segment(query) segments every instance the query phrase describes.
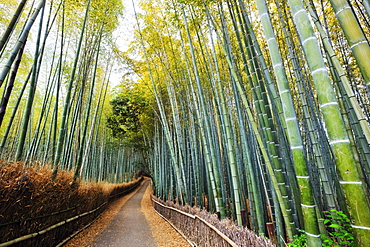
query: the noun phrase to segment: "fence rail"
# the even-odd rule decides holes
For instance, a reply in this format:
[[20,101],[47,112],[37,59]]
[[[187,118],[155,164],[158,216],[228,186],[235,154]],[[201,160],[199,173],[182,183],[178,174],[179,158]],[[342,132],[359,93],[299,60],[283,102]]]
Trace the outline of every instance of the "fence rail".
[[187,213],[175,208],[167,206],[153,199],[152,199],[154,207],[157,213],[158,213],[172,223],[185,237],[196,246],[230,247],[236,247],[239,246],[224,234],[212,225],[203,219],[198,216]]
[[[32,233],[1,243],[0,242],[0,247],[5,247],[13,245],[24,241],[30,239],[46,234],[49,232],[66,224],[72,222],[81,218],[92,214],[98,211],[108,204],[108,202],[120,196],[130,193],[140,185],[142,181],[142,178],[140,181],[121,192],[116,193],[110,196],[108,201],[103,202],[101,205],[92,210],[80,214],[59,222],[43,229],[36,232]],[[36,217],[23,220],[19,220],[0,225],[1,226],[6,226],[12,224],[28,221],[36,220],[41,218],[50,217],[54,216],[63,212],[67,212],[71,210],[77,208],[75,207],[53,213],[46,215]],[[59,244],[61,245],[63,244],[74,236],[82,230],[78,230],[73,233]],[[92,221],[86,223],[87,226],[94,222],[96,219],[102,212],[101,212],[95,217],[94,217]],[[84,230],[87,227],[83,227]]]

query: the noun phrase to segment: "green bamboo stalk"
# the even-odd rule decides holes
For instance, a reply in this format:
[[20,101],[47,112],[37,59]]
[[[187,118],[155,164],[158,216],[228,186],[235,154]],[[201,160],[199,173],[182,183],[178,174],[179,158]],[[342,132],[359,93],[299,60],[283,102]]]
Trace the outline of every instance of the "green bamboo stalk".
[[2,98],[2,99],[0,107],[0,127],[1,127],[9,100],[14,84],[21,60],[26,42],[25,40],[25,42],[19,51],[17,60],[16,60],[12,70],[11,74],[7,87],[6,91],[4,91],[4,95]]
[[[275,173],[275,175],[278,181],[283,198],[287,208],[287,213],[291,226],[295,225],[292,216],[293,212],[290,207],[288,192],[287,188],[290,186],[284,177],[283,172],[278,153],[276,131],[272,121],[270,108],[268,106],[269,102],[266,96],[265,86],[262,81],[261,69],[258,64],[257,57],[259,57],[260,63],[264,64],[263,58],[258,53],[258,43],[253,40],[254,35],[248,17],[243,10],[245,25],[244,32],[248,33],[247,38],[244,34],[244,42],[247,47],[246,52],[249,58],[247,59],[243,52],[241,52],[244,64],[244,68],[249,76],[249,82],[251,86],[254,103],[259,121],[262,131],[262,135],[265,140],[266,146],[268,150]],[[280,109],[280,102],[275,95],[275,89],[271,90],[273,88],[270,76],[267,70],[265,70],[264,75],[268,83],[270,89],[269,91],[272,101],[271,100],[272,105]],[[244,49],[241,44],[241,40],[236,23],[232,17],[234,27],[238,38],[239,48],[243,51]],[[275,106],[274,102],[279,104]],[[290,225],[288,227],[294,230]]]
[[87,132],[89,119],[90,117],[91,107],[93,96],[96,77],[97,68],[98,68],[99,55],[102,37],[103,33],[104,25],[103,23],[102,25],[99,32],[99,36],[96,43],[97,47],[95,52],[96,52],[94,71],[92,77],[92,83],[91,81],[89,96],[87,104],[87,111],[85,121],[84,119],[85,124],[83,128],[82,137],[79,149],[76,163],[76,167],[74,177],[74,181],[78,181],[76,180],[81,177],[82,173],[83,163],[83,156],[85,148],[85,144]]
[[[341,107],[342,111],[348,111],[348,114],[352,127],[347,126],[347,130],[352,129],[356,139],[357,146],[357,150],[353,150],[355,155],[358,151],[362,159],[362,169],[369,174],[370,166],[369,160],[370,126],[369,126],[363,111],[361,108],[357,98],[351,87],[348,77],[334,51],[327,33],[324,30],[320,22],[316,12],[310,5],[306,3],[309,11],[319,32],[326,51],[330,60],[332,76],[340,83],[335,83],[337,96],[339,99],[343,97],[343,103],[345,106]],[[352,147],[356,145],[354,141],[350,139]],[[348,134],[350,138],[352,134],[350,130]],[[368,183],[370,177],[366,176]]]
[[[231,170],[232,182],[234,190],[233,189],[235,201],[235,208],[237,219],[238,225],[242,227],[241,211],[241,207],[239,187],[239,176],[236,168],[236,164],[235,147],[231,140],[235,140],[231,133],[231,122],[225,99],[224,90],[222,86],[221,78],[217,59],[214,45],[212,35],[210,34],[211,46],[213,53],[213,63],[215,67],[216,77],[216,84],[218,92],[219,99],[221,108],[223,122],[226,134],[227,152],[229,160],[229,165]],[[211,29],[209,33],[211,34]]]
[[329,38],[321,24],[317,15],[313,8],[306,1],[306,4],[311,15],[314,21],[316,27],[320,33],[321,38],[325,48],[329,56],[332,61],[334,66],[338,73],[338,75],[347,94],[352,107],[355,112],[365,137],[368,143],[370,143],[370,127],[363,112],[357,99],[353,91],[347,76],[337,56],[336,55],[332,46],[330,43]]
[[[103,104],[104,103],[107,91],[108,83],[106,83],[104,89],[104,84],[101,88],[96,106],[94,115],[92,119],[89,136],[87,143],[85,146],[84,157],[83,155],[81,170],[82,171],[84,166],[89,163],[87,161],[87,156],[91,145],[94,133],[93,133],[96,128],[97,130],[95,134],[95,141],[94,150],[96,153],[97,147],[97,141],[99,133],[98,128],[100,121],[102,113],[102,109],[101,104]],[[110,62],[107,63],[106,71],[109,71],[108,66]],[[96,164],[98,162],[94,159],[93,159]],[[81,173],[80,172],[80,177],[82,177]],[[97,165],[94,166],[97,167]]]
[[29,72],[25,81],[21,89],[18,97],[15,104],[14,104],[12,113],[11,114],[8,124],[3,137],[2,141],[0,145],[0,150],[3,151],[5,147],[6,142],[9,136],[10,132],[12,128],[15,117],[20,105],[22,97],[27,86],[29,80],[32,74],[33,68],[31,68],[30,72]]
[[293,100],[290,93],[290,88],[278,47],[266,4],[263,0],[256,0],[259,13],[259,17],[262,23],[264,34],[267,41],[268,49],[277,81],[278,88],[282,103],[284,116],[287,128],[287,133],[294,162],[295,169],[300,191],[302,207],[304,218],[304,228],[310,243],[316,246],[322,245],[319,233],[318,221],[316,215],[316,205],[313,193],[304,151],[304,146],[298,124],[297,117],[295,112]]
[[[43,134],[45,129],[48,115],[50,108],[49,99],[51,98],[51,94],[53,90],[55,85],[51,79],[52,75],[52,70],[54,63],[58,40],[56,40],[54,49],[53,53],[53,57],[50,68],[51,68],[47,81],[46,91],[42,105],[42,109],[40,111],[39,119],[37,123],[31,143],[29,144],[28,151],[26,157],[26,163],[31,160],[36,154]],[[39,59],[37,67],[40,71],[42,59],[44,55],[45,50],[45,46],[50,30],[53,25],[55,18],[51,18],[51,16],[53,5],[51,4],[49,11],[49,15],[47,19],[46,24],[45,32],[42,44],[38,55]],[[45,119],[43,125],[43,118]],[[58,11],[54,14],[57,15]]]
[[[7,27],[7,28],[2,37],[0,41],[0,57],[2,57],[4,46],[5,48],[15,27],[23,10],[27,0],[22,0],[19,4],[16,11]],[[23,45],[24,47],[24,44]]]
[[175,172],[176,176],[177,188],[179,192],[179,198],[181,203],[186,201],[184,201],[186,198],[185,193],[187,192],[183,190],[185,182],[184,183],[183,178],[181,174],[179,164],[175,152],[174,148],[173,139],[169,130],[169,128],[161,100],[157,91],[154,78],[152,72],[147,53],[145,48],[143,39],[141,31],[139,24],[134,2],[132,2],[134,9],[138,29],[140,36],[142,49],[143,48],[145,59],[149,73],[150,78],[152,83],[153,89],[157,102],[161,118],[161,122],[164,128],[163,128],[165,132],[165,136],[168,143]]
[[347,0],[330,0],[332,6],[335,12],[335,14],[344,33],[346,37],[348,44],[350,47],[365,81],[368,93],[370,93],[370,46],[368,40],[365,35],[354,13],[350,4]]
[[248,182],[248,191],[249,197],[251,204],[251,216],[253,220],[252,226],[255,232],[261,233],[265,233],[265,218],[263,212],[264,207],[258,180],[252,159],[253,154],[251,146],[247,139],[251,139],[250,134],[251,134],[247,128],[244,122],[244,117],[240,100],[234,80],[232,86],[234,96],[237,110],[237,118],[239,125],[242,144],[243,155],[246,163],[245,165],[246,175]]
[[[179,107],[178,101],[176,97],[175,90],[172,80],[173,80],[174,76],[170,68],[166,51],[164,51],[163,56],[160,58],[167,71],[168,78],[165,78],[164,80],[167,87],[168,96],[169,96],[172,114],[175,133],[176,138],[176,142],[178,157],[179,166],[184,177],[189,177],[185,175],[184,169],[185,165],[183,158],[184,154],[184,144],[183,146],[184,139],[182,135],[181,127],[180,114],[178,109]],[[165,45],[161,34],[160,37],[160,42],[162,46],[163,50],[165,50]],[[171,41],[170,42],[171,51],[174,53],[173,49],[173,45]],[[187,194],[188,198],[186,200],[188,201],[192,198]],[[162,61],[163,57],[165,61]],[[185,187],[187,183],[184,183]],[[191,190],[187,192],[191,192]],[[167,31],[168,33],[168,28]]]
[[[263,73],[263,77],[266,82],[268,89],[267,91],[270,97],[269,98],[270,101],[273,102],[273,106],[277,109],[280,118],[283,119],[283,109],[279,95],[276,89],[274,80],[272,79],[269,67],[267,65],[259,44],[251,23],[248,16],[247,8],[242,0],[239,1],[240,6],[239,11],[240,12],[238,16],[240,23],[242,23],[242,19],[245,22],[243,31],[248,33],[248,37],[250,38],[250,43],[253,44],[253,50],[256,54],[257,57]],[[286,128],[284,119],[281,122],[283,128]],[[240,15],[243,17],[241,19]],[[249,42],[244,42],[247,43]]]
[[83,24],[82,26],[78,44],[74,61],[70,78],[68,85],[63,112],[61,124],[59,132],[58,143],[56,149],[55,160],[54,158],[52,180],[55,181],[58,172],[61,155],[63,151],[63,147],[65,139],[67,125],[69,112],[70,111],[71,97],[72,87],[75,80],[76,71],[80,53],[86,25],[90,8],[91,0],[89,0],[86,9]]
[[[312,103],[312,97],[307,95],[307,91],[308,89],[303,86],[305,80],[302,76],[306,73],[302,69],[302,65],[298,65],[298,57],[294,43],[292,40],[292,33],[287,26],[286,19],[288,18],[281,12],[282,8],[279,2],[275,1],[278,8],[279,17],[280,21],[283,25],[283,31],[288,49],[288,53],[292,60],[291,66],[294,68],[294,72],[295,78],[291,78],[296,81],[296,84],[300,95],[301,105],[300,109],[303,109],[304,121],[309,134],[309,138],[307,141],[311,144],[314,151],[307,151],[312,153],[314,157],[309,162],[315,162],[318,168],[324,193],[328,208],[332,209],[336,209],[335,194],[332,187],[334,186],[328,170],[328,162],[323,160],[330,155],[322,150],[326,149],[322,147],[323,143],[317,128],[320,128],[319,121],[315,115],[315,113],[311,114],[309,104],[308,102]],[[316,203],[320,210],[325,210],[320,205],[320,201],[316,196]]]
[[347,196],[348,209],[353,220],[353,224],[356,235],[357,244],[370,245],[370,238],[368,232],[370,228],[370,210],[357,169],[343,121],[339,109],[327,69],[311,24],[303,4],[300,0],[289,0],[289,4],[293,15],[293,19],[297,28],[311,73],[316,89],[321,111],[325,121],[328,138],[336,160],[336,166],[338,170],[343,191]]
[[367,15],[368,18],[370,18],[370,1],[368,0],[363,0],[362,3],[365,8]]
[[45,6],[45,2],[44,1],[42,7],[42,12],[40,20],[39,29],[36,43],[36,47],[32,75],[30,85],[29,94],[27,103],[26,108],[23,119],[22,131],[20,135],[18,146],[15,158],[16,161],[19,161],[22,157],[23,152],[26,139],[26,136],[29,126],[30,117],[33,104],[36,91],[36,87],[38,79],[39,69],[41,65],[42,58],[42,54],[43,46],[40,46],[41,36]]
[[[276,193],[277,197],[279,201],[283,217],[287,227],[287,231],[288,237],[290,241],[294,238],[290,226],[291,223],[287,214],[286,206],[284,202],[282,194],[279,188],[278,182],[276,177],[274,171],[273,167],[261,136],[258,130],[257,124],[255,121],[249,104],[242,85],[237,74],[235,66],[230,55],[223,44],[220,36],[216,30],[215,34],[216,34],[223,52],[225,56],[230,69],[231,75],[235,81],[243,104],[247,113],[247,116],[250,122],[253,132],[254,133],[261,152],[265,160],[266,166],[269,172],[271,180],[274,186]],[[212,18],[210,17],[212,24],[213,28],[216,29],[216,27],[213,22]],[[207,15],[209,15],[208,8],[207,9]]]
[[[185,14],[182,8],[182,14],[184,21],[189,42],[191,55],[196,83],[198,94],[195,90],[192,83],[190,83],[190,86],[196,108],[196,111],[200,125],[201,136],[204,143],[207,164],[208,166],[208,174],[210,177],[210,184],[212,189],[216,210],[216,211],[220,213],[221,218],[225,218],[225,209],[224,204],[222,199],[221,190],[220,177],[217,164],[218,163],[215,152],[215,148],[213,139],[212,134],[210,129],[210,125],[208,113],[203,92],[203,88],[200,82],[199,72],[198,69],[191,38]],[[186,60],[187,68],[190,74],[190,70],[187,59]],[[189,80],[192,76],[189,74]]]
[[52,153],[51,157],[54,162],[56,152],[57,142],[57,138],[58,118],[58,108],[60,95],[60,90],[62,78],[62,69],[63,59],[64,41],[65,15],[65,7],[63,3],[62,10],[61,31],[60,52],[59,51],[60,56],[58,70],[57,84],[55,98],[54,113],[53,120],[53,124],[52,128],[53,128],[52,149]]
[[45,3],[45,0],[41,0],[37,6],[34,10],[33,14],[26,24],[17,42],[12,50],[12,51],[3,69],[0,74],[0,87],[1,87],[4,81],[4,80],[9,72],[12,65],[20,49],[27,38],[30,30],[34,23],[40,11],[43,7]]
[[[195,18],[196,13],[193,7],[191,5],[192,11],[192,19],[197,28],[195,29],[199,45],[203,60],[203,62],[197,63],[202,71],[202,64],[206,73],[210,88],[210,93],[208,96],[210,103],[208,103],[208,107],[204,105],[205,119],[206,133],[208,137],[205,143],[209,143],[211,156],[213,160],[212,166],[208,167],[209,172],[213,172],[215,174],[216,190],[217,194],[214,194],[214,200],[210,200],[210,203],[215,202],[215,206],[219,208],[220,218],[226,218],[224,202],[230,197],[227,192],[228,190],[227,186],[222,184],[229,184],[231,174],[230,169],[230,161],[225,159],[225,165],[222,164],[224,158],[223,155],[223,150],[227,150],[227,145],[223,145],[231,142],[226,139],[225,121],[223,122],[220,96],[216,86],[217,74],[221,72],[213,67],[212,55],[210,55],[206,45],[209,41],[205,39],[206,36],[203,32],[201,26]],[[221,174],[224,169],[228,170],[227,174]],[[235,216],[238,210],[233,210],[234,216]],[[224,183],[221,183],[220,179],[224,179]],[[235,201],[235,197],[232,193],[233,201]],[[199,119],[202,121],[203,117]],[[229,186],[232,191],[231,186]]]

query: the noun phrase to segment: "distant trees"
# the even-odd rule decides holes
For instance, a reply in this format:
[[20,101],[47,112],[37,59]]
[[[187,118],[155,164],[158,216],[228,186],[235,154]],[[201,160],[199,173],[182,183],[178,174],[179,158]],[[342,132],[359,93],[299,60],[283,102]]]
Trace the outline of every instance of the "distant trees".
[[112,131],[112,135],[117,138],[122,137],[128,132],[136,132],[140,131],[140,127],[139,116],[141,115],[144,104],[143,102],[139,102],[138,99],[131,98],[128,96],[119,95],[119,96],[110,101],[112,108],[112,114],[107,117],[107,125]]

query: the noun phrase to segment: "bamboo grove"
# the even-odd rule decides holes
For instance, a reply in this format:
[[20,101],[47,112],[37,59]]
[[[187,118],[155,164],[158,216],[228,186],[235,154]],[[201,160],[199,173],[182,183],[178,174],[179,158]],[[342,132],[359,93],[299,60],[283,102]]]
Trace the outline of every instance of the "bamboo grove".
[[[370,65],[369,27],[370,5],[368,0],[256,0],[252,1],[242,0],[144,0],[131,2],[136,23],[136,29],[129,50],[120,52],[113,34],[123,8],[120,0],[54,0],[23,0],[18,3],[6,1],[0,7],[12,9],[12,13],[0,18],[2,35],[0,43],[0,91],[2,98],[0,109],[1,159],[7,161],[22,161],[26,165],[38,163],[51,166],[56,180],[60,169],[74,169],[76,180],[126,182],[137,169],[151,173],[156,197],[184,204],[202,206],[224,218],[232,218],[240,227],[244,224],[242,215],[247,212],[247,225],[258,234],[266,234],[273,227],[278,245],[283,246],[303,230],[308,246],[322,246],[323,236],[334,230],[324,224],[325,212],[331,210],[342,211],[350,220],[357,246],[370,246],[370,203],[369,199],[370,171],[370,129],[369,125]],[[115,93],[109,84],[116,65],[125,67],[126,73]]]
[[156,195],[166,200],[174,200],[184,204],[205,206],[207,199],[211,210],[222,218],[229,217],[242,226],[242,210],[249,212],[249,225],[256,233],[267,234],[267,225],[273,224],[279,245],[293,241],[293,236],[304,230],[308,246],[322,246],[322,236],[331,230],[323,225],[324,211],[335,210],[342,211],[350,218],[357,246],[370,245],[369,162],[369,81],[370,61],[368,1],[318,1],[292,0],[284,1],[242,0],[208,1],[204,0],[162,1],[143,0],[140,7],[133,1],[137,23],[136,41],[132,45],[132,51],[141,54],[140,67],[136,71],[140,76],[140,82],[135,87],[149,87],[154,93],[156,118],[149,157],[150,170],[154,179]]
[[58,179],[58,171],[62,169],[74,170],[74,180],[122,182],[130,181],[136,171],[135,164],[141,163],[141,156],[136,154],[133,149],[124,147],[111,136],[106,128],[105,113],[109,106],[113,66],[116,56],[116,46],[113,41],[113,32],[118,24],[118,16],[122,14],[123,6],[120,1],[49,1],[43,0],[31,1],[24,0],[20,1],[5,1],[1,3],[2,18],[1,23],[0,72],[1,98],[0,115],[1,131],[0,150],[2,163],[19,161],[28,166],[33,165],[48,166],[54,170],[53,179]]

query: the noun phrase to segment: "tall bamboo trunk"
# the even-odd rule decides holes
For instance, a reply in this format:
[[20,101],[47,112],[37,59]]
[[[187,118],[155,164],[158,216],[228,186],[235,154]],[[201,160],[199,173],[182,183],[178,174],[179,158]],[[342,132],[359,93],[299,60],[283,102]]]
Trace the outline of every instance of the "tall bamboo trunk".
[[[353,226],[355,231],[358,244],[366,245],[370,245],[370,234],[368,234],[370,223],[370,209],[364,191],[364,187],[361,182],[344,124],[341,116],[336,98],[327,69],[311,24],[303,4],[300,0],[289,0],[289,4],[292,12],[293,18],[298,31],[316,89],[320,107],[326,126],[328,138],[336,160],[336,165],[340,178],[340,183],[344,192],[347,196],[348,209],[353,220]],[[307,240],[314,240],[319,237],[318,233]]]

